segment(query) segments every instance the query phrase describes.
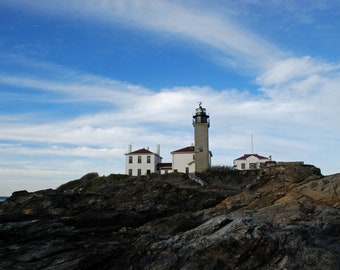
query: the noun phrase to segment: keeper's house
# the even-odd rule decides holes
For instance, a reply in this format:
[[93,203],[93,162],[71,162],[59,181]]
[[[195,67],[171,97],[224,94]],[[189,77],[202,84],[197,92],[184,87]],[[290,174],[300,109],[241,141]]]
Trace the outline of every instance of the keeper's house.
[[143,148],[132,152],[132,145],[129,145],[129,150],[127,154],[125,154],[126,158],[125,166],[126,170],[126,174],[135,176],[144,175],[152,173],[160,173],[160,168],[159,164],[161,164],[162,158],[160,155],[160,147],[161,146],[157,145],[157,153],[152,152],[147,148]]
[[125,166],[126,170],[126,174],[134,176],[146,175],[152,173],[158,173],[162,174],[174,172],[187,173],[195,173],[195,146],[190,146],[176,150],[171,152],[172,156],[172,163],[162,163],[162,158],[160,155],[160,145],[157,145],[157,153],[152,152],[147,148],[143,148],[132,152],[132,145],[129,145],[129,150],[127,154],[125,154],[126,158],[126,162]]

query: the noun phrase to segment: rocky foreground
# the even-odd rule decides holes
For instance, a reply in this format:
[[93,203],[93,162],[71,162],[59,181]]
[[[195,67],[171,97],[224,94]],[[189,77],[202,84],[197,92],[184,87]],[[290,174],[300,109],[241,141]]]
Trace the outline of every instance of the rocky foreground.
[[23,191],[17,192],[0,205],[0,269],[274,269],[340,269],[340,174],[322,176],[319,169],[306,165],[268,167],[257,171],[220,171],[197,175],[209,184],[202,187],[183,174],[156,175],[138,178],[119,175],[100,177],[93,172],[80,179],[68,183],[55,190],[47,190],[31,193]]

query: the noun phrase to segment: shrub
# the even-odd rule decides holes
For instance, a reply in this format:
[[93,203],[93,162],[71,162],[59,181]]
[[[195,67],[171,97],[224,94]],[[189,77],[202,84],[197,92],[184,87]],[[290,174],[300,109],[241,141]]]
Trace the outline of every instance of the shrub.
[[216,166],[212,166],[209,171],[212,173],[220,174],[221,173],[227,173],[233,170],[233,167],[231,166],[222,165],[218,165]]
[[90,180],[99,176],[100,175],[96,172],[92,172],[87,174],[83,176],[82,176],[80,180],[86,181]]

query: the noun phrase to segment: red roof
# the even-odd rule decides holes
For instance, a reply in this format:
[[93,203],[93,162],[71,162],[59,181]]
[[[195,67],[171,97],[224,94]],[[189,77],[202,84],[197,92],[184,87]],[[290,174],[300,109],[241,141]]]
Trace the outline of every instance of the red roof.
[[154,153],[144,148],[140,149],[126,154],[154,154]]
[[253,156],[258,158],[259,159],[269,159],[268,157],[264,157],[260,155],[256,154],[244,154],[243,156],[236,159],[234,160],[246,160],[248,157]]
[[194,152],[195,150],[194,146],[188,146],[190,147],[181,148],[183,149],[176,150],[172,152],[171,153],[171,154],[176,153],[184,153],[182,152],[186,153],[190,152]]

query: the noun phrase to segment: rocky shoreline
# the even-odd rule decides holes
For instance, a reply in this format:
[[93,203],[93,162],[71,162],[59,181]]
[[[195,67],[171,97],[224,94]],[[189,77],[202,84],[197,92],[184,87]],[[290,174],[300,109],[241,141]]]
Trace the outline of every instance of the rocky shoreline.
[[339,269],[340,247],[340,174],[323,176],[317,167],[306,165],[268,167],[257,171],[236,171],[207,173],[198,176],[208,184],[202,187],[184,174],[154,175],[137,178],[124,175],[113,175],[102,177],[92,173],[78,180],[69,182],[55,190],[45,190],[32,193],[23,191],[17,192],[0,205],[0,269],[7,269],[277,269]]

